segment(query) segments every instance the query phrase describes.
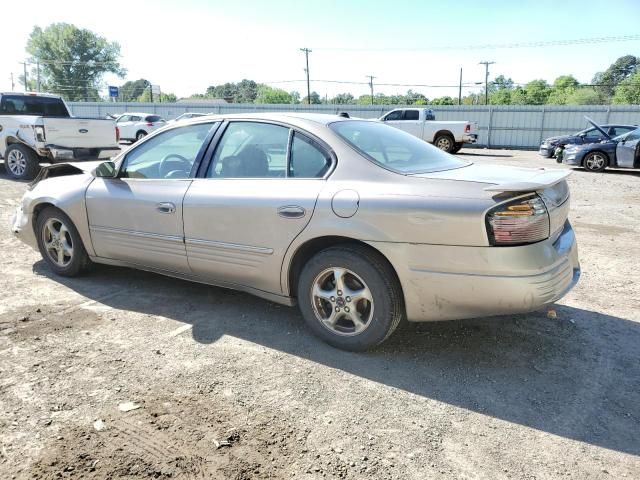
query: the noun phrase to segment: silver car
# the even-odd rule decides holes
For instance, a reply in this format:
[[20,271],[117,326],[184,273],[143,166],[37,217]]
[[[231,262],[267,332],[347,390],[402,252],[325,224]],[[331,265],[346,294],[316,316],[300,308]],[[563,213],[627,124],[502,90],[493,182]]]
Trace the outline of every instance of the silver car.
[[384,342],[403,319],[416,322],[458,319],[533,311],[562,297],[577,282],[580,273],[576,240],[568,220],[569,194],[565,171],[476,165],[460,160],[400,130],[377,122],[324,115],[275,113],[199,117],[155,132],[110,162],[54,165],[43,170],[24,196],[13,223],[14,234],[39,251],[55,274],[77,276],[95,263],[132,267],[240,290],[286,305],[298,305],[311,330],[331,345],[348,350],[364,350]]

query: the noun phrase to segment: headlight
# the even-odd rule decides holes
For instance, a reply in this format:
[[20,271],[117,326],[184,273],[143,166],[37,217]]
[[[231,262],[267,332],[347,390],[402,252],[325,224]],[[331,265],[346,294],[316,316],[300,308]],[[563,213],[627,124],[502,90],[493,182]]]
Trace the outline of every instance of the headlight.
[[489,240],[492,245],[519,245],[538,242],[549,237],[550,227],[549,215],[543,200],[538,196],[533,194],[524,198],[520,198],[511,202],[499,205],[488,212],[486,219]]

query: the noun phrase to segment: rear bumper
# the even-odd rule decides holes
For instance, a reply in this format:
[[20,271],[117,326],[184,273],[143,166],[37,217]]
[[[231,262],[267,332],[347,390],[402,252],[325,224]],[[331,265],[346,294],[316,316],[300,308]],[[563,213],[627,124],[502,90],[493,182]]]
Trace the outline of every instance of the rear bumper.
[[463,143],[476,143],[478,138],[478,135],[476,134],[464,134],[462,138]]
[[370,243],[389,258],[398,273],[404,293],[407,316],[410,321],[438,321],[530,312],[536,310],[561,298],[577,283],[580,273],[577,245],[573,230],[567,221],[562,232],[555,241],[548,240],[531,245],[512,247],[468,247],[435,245]]
[[55,162],[66,161],[72,161],[95,160],[108,159],[113,157],[120,153],[120,148],[115,146],[107,147],[83,148],[73,148],[54,145],[47,145],[45,149],[42,149],[39,153],[44,156]]

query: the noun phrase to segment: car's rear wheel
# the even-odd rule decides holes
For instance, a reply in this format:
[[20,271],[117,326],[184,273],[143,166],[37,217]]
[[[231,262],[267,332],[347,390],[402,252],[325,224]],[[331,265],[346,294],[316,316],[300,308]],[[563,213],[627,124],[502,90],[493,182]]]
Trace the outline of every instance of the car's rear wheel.
[[584,168],[589,171],[594,172],[602,172],[607,166],[607,160],[605,154],[601,152],[591,152],[584,157],[583,164]]
[[144,138],[148,134],[144,131],[138,131],[136,135],[136,141],[138,141]]
[[304,267],[298,281],[298,302],[305,320],[314,333],[328,343],[338,348],[354,351],[363,351],[378,345],[391,335],[404,316],[404,306],[402,292],[394,271],[384,259],[377,253],[359,245],[346,245],[329,248],[320,252],[310,259]]
[[85,249],[79,234],[73,223],[65,213],[54,207],[46,207],[38,216],[36,224],[36,232],[39,249],[43,258],[53,271],[58,275],[71,277],[82,273],[88,269],[92,264]]
[[454,153],[453,151],[455,147],[455,142],[453,138],[450,134],[439,134],[434,140],[434,145],[438,148],[448,153]]
[[40,169],[38,156],[34,151],[24,145],[16,144],[12,144],[5,150],[5,168],[8,175],[15,179],[22,180],[29,180],[35,178]]

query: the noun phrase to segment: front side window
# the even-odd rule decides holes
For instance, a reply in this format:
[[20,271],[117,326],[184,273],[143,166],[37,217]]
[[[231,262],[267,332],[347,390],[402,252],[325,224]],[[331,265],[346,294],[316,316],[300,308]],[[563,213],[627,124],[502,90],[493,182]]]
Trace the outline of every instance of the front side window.
[[322,178],[331,166],[331,157],[314,141],[302,135],[295,133],[291,145],[291,155],[289,167],[289,176],[296,178]]
[[604,135],[598,129],[594,128],[587,130],[583,132],[585,135],[585,139],[592,141],[598,141],[604,139]]
[[207,172],[207,177],[212,178],[273,178],[286,177],[287,167],[287,155],[289,139],[289,129],[285,127],[266,123],[252,122],[231,122],[225,131],[216,149],[213,160]]
[[126,156],[121,167],[119,176],[123,178],[164,179],[188,178],[196,158],[209,132],[215,124],[205,124],[189,125],[168,130],[133,148]]
[[460,168],[468,164],[423,141],[399,129],[376,122],[355,120],[331,123],[329,127],[339,135],[358,151],[377,164],[398,173],[407,174],[423,173]]
[[414,121],[419,120],[419,111],[417,110],[406,110],[405,112],[404,119],[407,120],[412,120]]
[[403,111],[401,110],[396,110],[398,111],[393,111],[390,113],[385,117],[385,121],[402,120],[403,115]]
[[130,116],[128,115],[122,115],[117,119],[116,123],[122,123],[130,121]]

